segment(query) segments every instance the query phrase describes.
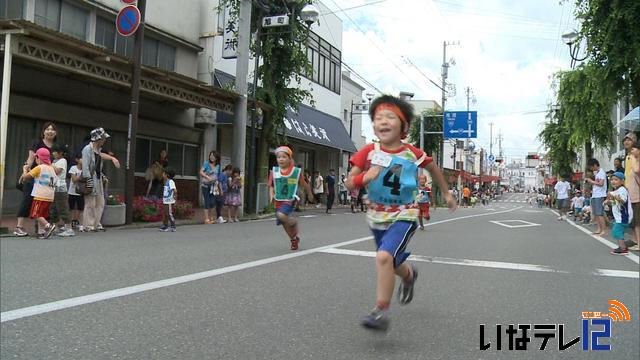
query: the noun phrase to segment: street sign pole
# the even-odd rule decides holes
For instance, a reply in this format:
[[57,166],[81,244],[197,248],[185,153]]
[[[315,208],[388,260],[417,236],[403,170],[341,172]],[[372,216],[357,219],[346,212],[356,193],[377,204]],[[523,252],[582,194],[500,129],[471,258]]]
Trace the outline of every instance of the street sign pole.
[[136,31],[135,36],[133,57],[131,90],[129,122],[128,123],[127,150],[126,170],[125,181],[126,224],[131,224],[133,221],[133,203],[135,188],[135,171],[136,143],[138,124],[140,82],[141,68],[141,63],[144,35],[144,20],[145,16],[146,0],[138,0],[138,5],[140,13],[140,23]]

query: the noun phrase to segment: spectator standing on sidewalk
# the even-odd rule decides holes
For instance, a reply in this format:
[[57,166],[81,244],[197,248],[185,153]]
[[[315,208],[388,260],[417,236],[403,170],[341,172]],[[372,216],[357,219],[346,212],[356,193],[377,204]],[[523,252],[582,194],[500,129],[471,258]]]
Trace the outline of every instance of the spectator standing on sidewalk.
[[629,194],[629,199],[631,203],[634,214],[631,225],[634,231],[634,240],[627,240],[626,243],[627,247],[631,250],[638,250],[638,243],[640,243],[640,150],[637,144],[637,136],[633,133],[629,133],[624,136],[623,144],[627,155],[626,155],[624,164],[625,186]]
[[175,205],[177,198],[177,190],[176,185],[173,179],[175,176],[175,172],[170,166],[163,169],[163,179],[164,183],[163,190],[163,226],[158,230],[164,232],[176,232],[175,217]]
[[[615,158],[613,163],[614,167],[614,172],[618,172],[625,173],[625,169],[623,166],[623,162],[621,158]],[[631,133],[632,134],[626,134],[629,135],[635,136],[635,135]],[[627,138],[625,135],[625,139]]]
[[214,187],[217,186],[217,182],[218,176],[221,171],[219,161],[220,163],[220,158],[217,152],[211,150],[207,159],[203,164],[199,172],[200,176],[201,191],[203,196],[204,203],[204,207],[203,211],[204,215],[204,224],[211,224],[215,223],[212,213],[214,205]]
[[335,200],[335,185],[336,181],[335,174],[335,170],[330,168],[329,173],[329,174],[326,179],[327,200],[326,205],[326,212],[327,214],[331,211],[333,204]]
[[570,183],[566,181],[564,176],[559,176],[559,181],[555,184],[554,188],[556,197],[556,202],[560,215],[557,220],[563,220],[563,215],[565,219],[567,210],[569,194],[571,187]]
[[610,250],[610,253],[614,255],[625,255],[630,253],[624,240],[624,232],[628,227],[632,220],[633,214],[633,210],[629,198],[629,194],[624,185],[625,175],[620,172],[614,172],[611,178],[612,185],[615,190],[608,193],[607,203],[611,205],[614,218],[614,222],[611,233],[612,237],[618,244],[618,248]]
[[72,229],[69,213],[69,208],[66,178],[67,172],[67,161],[65,157],[67,151],[67,147],[56,145],[53,149],[53,156],[54,160],[52,165],[56,174],[55,183],[55,188],[54,201],[50,209],[50,219],[53,224],[61,225],[57,235],[63,237],[72,236],[76,235]]
[[91,142],[82,149],[82,177],[87,179],[87,188],[91,189],[91,193],[84,196],[84,201],[85,205],[83,215],[84,231],[105,231],[100,222],[105,204],[103,183],[102,178],[103,160],[110,159],[116,168],[120,167],[118,160],[114,157],[110,155],[102,153],[102,148],[110,136],[103,128],[96,128],[90,132]]
[[345,182],[346,182],[346,178],[345,174],[342,174],[338,185],[339,193],[339,201],[341,205],[346,205],[347,203],[347,190]]
[[463,203],[465,207],[465,208],[469,206],[472,203],[470,202],[471,192],[470,190],[466,185],[463,189],[462,194],[463,192]]
[[592,215],[595,220],[597,228],[593,235],[605,235],[604,201],[607,195],[607,179],[605,171],[601,168],[598,160],[593,158],[588,160],[587,165],[595,175],[594,179],[588,178],[585,181],[593,186],[591,201],[591,211]]
[[51,156],[49,151],[45,148],[40,148],[34,154],[37,166],[27,172],[25,168],[19,181],[28,181],[33,179],[33,189],[31,194],[33,198],[30,211],[30,218],[36,219],[40,228],[44,230],[41,238],[48,239],[56,228],[56,225],[47,221],[49,214],[49,209],[54,200],[55,190],[55,179],[56,175],[54,169],[51,165]]
[[324,180],[323,178],[318,171],[314,171],[313,184],[313,193],[315,198],[316,206],[317,208],[321,206],[322,199],[324,192]]
[[84,197],[77,192],[77,185],[82,176],[82,157],[81,153],[75,154],[75,165],[72,166],[68,172],[71,178],[69,184],[68,190],[69,208],[72,213],[72,220],[71,222],[72,228],[77,228],[81,233],[84,229],[80,222],[84,208]]

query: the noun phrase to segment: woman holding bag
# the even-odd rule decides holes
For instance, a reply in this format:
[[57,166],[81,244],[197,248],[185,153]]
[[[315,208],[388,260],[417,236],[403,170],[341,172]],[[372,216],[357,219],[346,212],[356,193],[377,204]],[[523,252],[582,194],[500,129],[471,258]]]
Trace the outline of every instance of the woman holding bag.
[[217,184],[217,180],[220,173],[220,158],[217,152],[211,151],[208,156],[207,160],[203,164],[200,170],[201,186],[204,202],[204,224],[212,224],[216,222],[213,217],[212,210],[215,205],[215,191],[218,187]]

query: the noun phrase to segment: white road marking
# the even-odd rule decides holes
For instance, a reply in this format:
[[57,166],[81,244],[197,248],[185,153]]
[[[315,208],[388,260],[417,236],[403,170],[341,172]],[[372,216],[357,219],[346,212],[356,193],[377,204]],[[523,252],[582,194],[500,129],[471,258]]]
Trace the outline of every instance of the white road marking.
[[[320,252],[327,249],[349,245],[373,239],[372,235],[365,237],[311,249],[253,261],[216,269],[136,285],[67,299],[7,311],[0,313],[0,323],[19,319],[97,302],[157,289],[194,281],[256,267]],[[463,219],[486,216],[509,212],[519,209],[515,208],[499,212],[470,215],[447,219],[429,223],[424,226],[426,227]]]
[[[613,243],[610,241],[600,236],[591,234],[591,231],[579,225],[568,219],[565,219],[566,222],[595,239],[599,242],[612,249],[617,249],[618,245]],[[621,255],[638,264],[640,263],[640,258],[636,255],[630,252],[626,255]],[[554,210],[550,210],[556,215],[559,216],[559,213]]]
[[[541,226],[541,224],[538,224],[529,222],[522,220],[502,220],[498,221],[488,221],[497,225],[498,225],[509,228],[519,228],[537,226]],[[525,225],[510,225],[506,223],[520,223]]]
[[[518,263],[502,262],[478,260],[449,258],[417,255],[410,255],[408,260],[438,264],[454,265],[500,269],[524,271],[545,272],[567,274],[571,272],[554,269],[550,267],[542,265]],[[639,278],[640,272],[606,269],[597,269],[589,275],[612,277],[633,278]],[[376,252],[334,248],[328,248],[319,252],[330,254],[358,256],[376,258]]]

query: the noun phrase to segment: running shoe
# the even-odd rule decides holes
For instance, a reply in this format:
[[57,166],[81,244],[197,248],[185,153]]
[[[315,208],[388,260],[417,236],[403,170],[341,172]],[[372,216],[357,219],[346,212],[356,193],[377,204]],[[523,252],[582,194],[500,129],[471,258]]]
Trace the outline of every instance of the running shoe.
[[298,250],[298,246],[300,241],[299,237],[297,237],[291,240],[291,244],[290,249],[293,250]]
[[411,264],[412,276],[412,280],[408,283],[403,280],[400,283],[397,294],[398,300],[401,305],[409,304],[412,300],[414,293],[414,286],[418,276],[418,271],[415,265]]
[[626,248],[623,249],[623,248],[618,247],[618,248],[611,250],[610,254],[611,253],[613,255],[625,255],[629,254],[629,250]]
[[176,227],[170,227],[170,232],[176,232],[177,231]]
[[106,232],[106,229],[100,224],[96,227],[96,231],[105,232]]
[[21,227],[16,227],[14,230],[13,234],[16,236],[23,237],[28,236],[28,233]]
[[227,222],[221,215],[217,220],[218,225],[219,224],[222,224]]
[[390,325],[390,321],[386,311],[378,309],[379,308],[375,308],[361,320],[361,325],[366,328],[373,330],[383,331],[387,331]]
[[170,230],[168,226],[164,225],[160,228],[159,227],[159,231],[164,232],[169,232]]

